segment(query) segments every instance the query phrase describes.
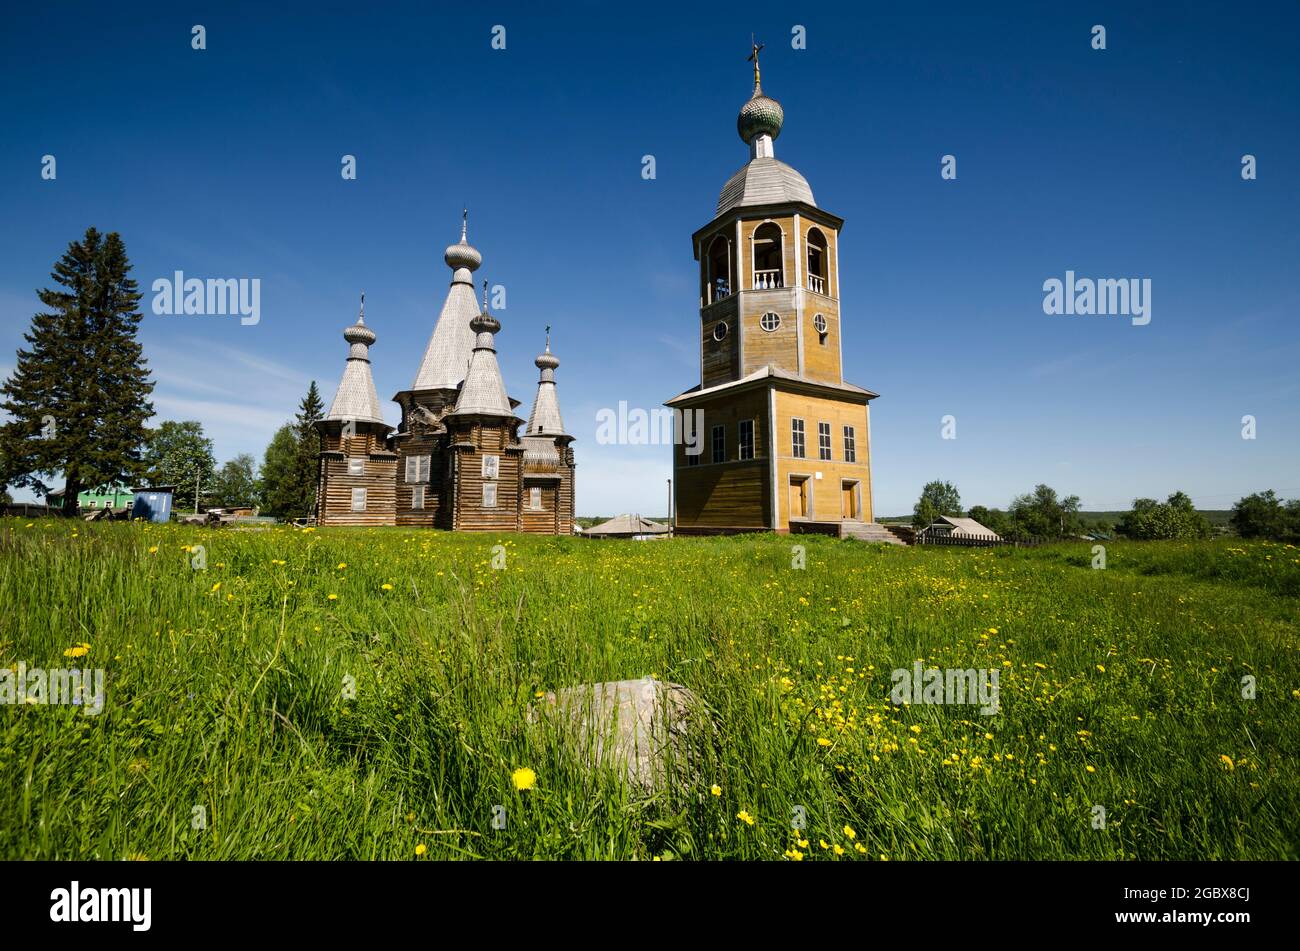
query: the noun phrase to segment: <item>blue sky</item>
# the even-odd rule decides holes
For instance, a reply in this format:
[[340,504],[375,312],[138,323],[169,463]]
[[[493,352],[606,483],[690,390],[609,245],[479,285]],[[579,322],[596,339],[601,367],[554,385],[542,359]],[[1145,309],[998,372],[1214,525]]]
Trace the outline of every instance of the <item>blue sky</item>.
[[[907,512],[927,479],[954,480],[966,504],[1002,505],[1042,480],[1100,510],[1181,489],[1210,509],[1265,487],[1300,496],[1300,187],[1300,70],[1293,54],[1300,7],[1283,4],[1012,4],[978,15],[961,4],[929,4],[915,16],[856,6],[751,3],[539,6],[317,3],[289,13],[257,4],[130,4],[128,13],[78,3],[13,8],[0,39],[0,209],[0,373],[7,373],[54,259],[90,225],[122,233],[142,288],[178,269],[192,277],[261,278],[261,323],[248,327],[231,317],[145,317],[141,333],[156,379],[159,417],[202,420],[221,458],[261,451],[314,377],[330,400],[347,354],[342,336],[364,288],[380,399],[409,387],[450,278],[441,256],[470,206],[470,240],[485,256],[481,276],[508,289],[498,347],[510,394],[531,406],[544,325],[552,324],[562,411],[577,441],[579,514],[665,510],[668,448],[596,445],[596,412],[621,402],[650,409],[698,382],[696,280],[689,235],[711,218],[721,184],[748,159],[734,117],[750,93],[749,33],[764,41],[764,91],[781,101],[787,118],[775,152],[807,176],[820,206],[846,218],[841,245],[845,378],[883,394],[872,406],[872,455],[877,515]],[[1091,278],[1150,278],[1153,320],[1138,328],[1122,318],[1044,315],[1042,282],[1069,270]],[[941,155],[957,156],[957,180],[940,179]],[[1258,180],[1241,180],[1241,156],[1257,156]],[[357,156],[358,180],[340,178],[342,155]],[[191,50],[192,25],[207,27],[207,50]],[[1107,27],[1107,50],[1090,48],[1092,25]],[[956,416],[957,439],[940,439],[941,417]],[[40,178],[44,154],[57,157],[57,180]],[[657,178],[641,179],[642,155],[655,155]],[[1257,417],[1257,439],[1240,438],[1245,414]],[[794,25],[806,27],[807,50],[791,49]],[[496,24],[506,27],[506,50],[489,45]]]

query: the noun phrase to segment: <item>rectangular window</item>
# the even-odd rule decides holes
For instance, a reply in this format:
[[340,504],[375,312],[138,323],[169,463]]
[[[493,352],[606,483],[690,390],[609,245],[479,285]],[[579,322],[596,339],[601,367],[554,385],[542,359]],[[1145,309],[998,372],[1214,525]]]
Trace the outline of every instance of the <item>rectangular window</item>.
[[831,428],[829,423],[825,422],[818,422],[818,435],[819,459],[824,460],[831,460],[832,456],[831,445]]
[[405,474],[407,483],[424,482],[429,482],[430,464],[430,455],[407,455],[405,463],[406,469]]
[[711,434],[712,438],[712,463],[721,463],[726,461],[725,440],[725,425],[717,425],[712,428]]
[[488,508],[492,508],[496,507],[497,501],[497,487],[496,483],[484,483],[482,501],[483,507]]
[[486,479],[495,479],[499,477],[499,456],[495,455],[484,455],[482,465],[482,477]]
[[751,418],[739,422],[738,458],[742,460],[752,460],[754,456],[754,422]]
[[792,437],[792,455],[796,458],[805,458],[805,436],[804,419],[795,418],[791,420],[792,427],[791,431]]
[[351,499],[351,510],[354,512],[363,512],[366,510],[367,490],[365,487],[352,488]]
[[412,489],[412,504],[411,506],[413,510],[423,510],[425,507],[425,485],[415,485]]
[[848,426],[843,426],[844,450],[844,457],[846,462],[856,462],[856,450],[855,431],[854,427]]
[[348,460],[348,474],[353,476],[364,475],[365,469],[365,459],[361,457],[350,457]]
[[530,500],[529,504],[531,509],[536,511],[542,509],[542,491],[540,487],[530,487]]

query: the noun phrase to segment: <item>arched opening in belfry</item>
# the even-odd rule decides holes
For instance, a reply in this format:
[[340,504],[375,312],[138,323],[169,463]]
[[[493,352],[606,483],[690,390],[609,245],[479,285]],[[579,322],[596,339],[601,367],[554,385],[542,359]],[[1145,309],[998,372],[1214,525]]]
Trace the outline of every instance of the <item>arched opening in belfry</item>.
[[818,228],[813,228],[808,232],[807,241],[807,261],[808,289],[823,295],[827,293],[828,275],[827,265],[828,251],[827,238]]
[[766,222],[755,230],[753,238],[753,289],[767,289],[784,287],[783,260],[783,236],[780,227],[772,222]]
[[730,296],[732,290],[730,244],[724,236],[718,234],[710,243],[706,257],[706,303],[713,303]]

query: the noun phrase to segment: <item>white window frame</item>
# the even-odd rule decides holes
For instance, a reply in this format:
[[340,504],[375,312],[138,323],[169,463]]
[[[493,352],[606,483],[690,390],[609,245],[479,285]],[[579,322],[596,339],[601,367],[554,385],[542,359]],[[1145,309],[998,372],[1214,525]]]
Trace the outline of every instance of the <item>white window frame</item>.
[[533,511],[541,511],[544,507],[542,499],[542,487],[534,486],[529,488],[529,508]]
[[500,457],[497,455],[484,455],[482,458],[482,477],[485,479],[498,479],[500,470]]
[[[774,311],[768,311],[761,315],[760,320],[760,328],[764,331],[769,333],[774,332],[780,328],[782,323],[782,319],[780,315]],[[770,327],[768,318],[773,318]]]
[[818,458],[822,461],[831,461],[833,456],[833,452],[831,432],[831,423],[824,421],[818,421]]
[[494,482],[484,482],[482,488],[483,492],[482,499],[482,508],[497,508],[497,484]]
[[364,487],[354,487],[351,491],[351,512],[365,512],[367,500],[367,489]]
[[411,506],[412,510],[423,510],[425,507],[425,496],[426,486],[422,484],[417,484],[412,487],[412,501]]
[[365,474],[365,457],[348,457],[348,474],[354,476]]
[[802,418],[791,418],[791,454],[793,458],[806,458],[806,428]]
[[844,425],[843,432],[845,461],[851,463],[856,463],[856,438],[855,427]]

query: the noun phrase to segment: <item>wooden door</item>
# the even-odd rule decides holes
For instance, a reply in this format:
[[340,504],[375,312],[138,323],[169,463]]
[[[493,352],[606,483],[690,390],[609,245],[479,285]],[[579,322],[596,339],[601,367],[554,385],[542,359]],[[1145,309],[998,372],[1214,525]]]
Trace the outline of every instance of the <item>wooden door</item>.
[[858,520],[859,516],[857,504],[857,482],[842,482],[842,518],[848,520]]
[[807,493],[808,479],[804,477],[791,477],[789,490],[790,494],[789,501],[790,518],[806,518],[808,514]]

